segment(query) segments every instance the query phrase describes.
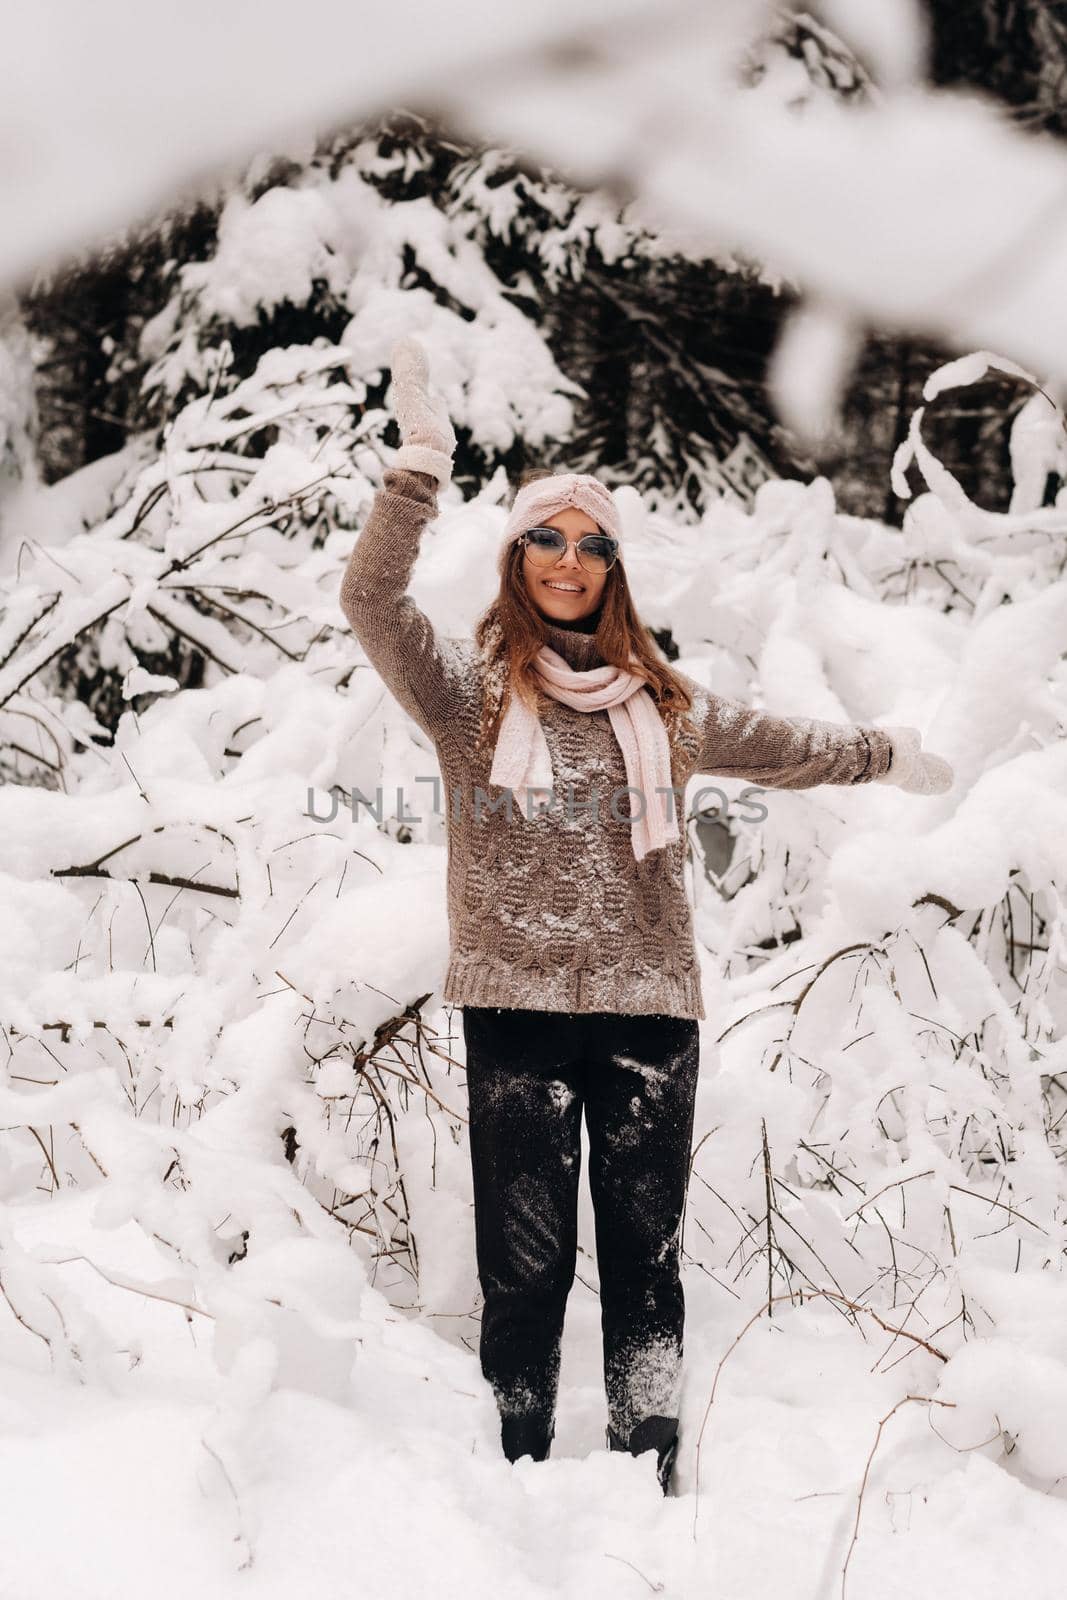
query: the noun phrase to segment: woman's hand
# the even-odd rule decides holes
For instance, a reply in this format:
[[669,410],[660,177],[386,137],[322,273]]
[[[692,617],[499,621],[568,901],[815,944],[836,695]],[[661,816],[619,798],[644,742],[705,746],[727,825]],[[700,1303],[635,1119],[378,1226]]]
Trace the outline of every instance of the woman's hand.
[[409,335],[395,341],[391,351],[392,385],[392,407],[400,429],[402,443],[392,465],[433,475],[441,488],[450,483],[456,438],[443,398],[429,392],[429,365],[426,353],[419,339]]
[[897,786],[908,792],[926,795],[947,792],[954,784],[954,773],[949,761],[921,750],[921,732],[913,727],[893,727],[880,730],[889,736],[892,747],[892,758],[889,770],[872,781]]

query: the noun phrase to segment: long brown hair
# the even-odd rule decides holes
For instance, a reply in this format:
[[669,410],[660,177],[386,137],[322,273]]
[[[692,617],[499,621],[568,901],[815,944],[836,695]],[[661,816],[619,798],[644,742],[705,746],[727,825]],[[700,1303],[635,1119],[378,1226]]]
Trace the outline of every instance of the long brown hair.
[[[491,742],[510,694],[517,694],[538,713],[544,699],[532,663],[546,639],[545,628],[550,625],[531,599],[522,574],[524,552],[520,541],[512,540],[500,554],[500,590],[475,626],[475,639],[482,655],[485,687],[478,746]],[[693,700],[689,690],[671,668],[651,634],[637,616],[622,561],[617,559],[607,574],[594,638],[603,662],[624,667],[644,679],[666,725],[672,743]],[[543,468],[526,471],[518,486],[553,474]]]

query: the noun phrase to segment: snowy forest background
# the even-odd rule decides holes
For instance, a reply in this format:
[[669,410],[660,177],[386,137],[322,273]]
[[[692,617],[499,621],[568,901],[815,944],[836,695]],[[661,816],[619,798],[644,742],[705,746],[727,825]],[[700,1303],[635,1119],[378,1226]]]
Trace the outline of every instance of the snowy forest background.
[[[21,1597],[263,1593],[745,1596],[770,1582],[803,1595],[1059,1594],[1067,1551],[1067,1077],[1067,667],[1067,431],[1053,370],[1026,375],[1008,349],[983,354],[871,328],[844,397],[841,431],[816,446],[778,419],[765,374],[799,287],[747,253],[681,251],[605,190],[583,191],[516,149],[481,144],[406,108],[253,159],[218,185],[16,285],[0,321],[0,1056],[0,1450],[8,1528],[0,1545],[0,1585]],[[388,350],[404,331],[421,336],[459,432],[455,482],[423,544],[414,593],[443,632],[466,633],[493,593],[493,553],[513,481],[528,464],[596,471],[617,488],[632,588],[663,647],[704,683],[786,714],[915,726],[958,773],[951,794],[920,800],[891,789],[772,791],[761,824],[730,809],[740,786],[726,779],[720,815],[689,811],[691,879],[708,1012],[686,1234],[687,1384],[677,1499],[659,1501],[650,1463],[605,1455],[592,1220],[583,1195],[582,1262],[569,1311],[558,1441],[550,1463],[505,1465],[475,1357],[478,1317],[459,1018],[439,1003],[446,948],[443,817],[397,817],[392,797],[437,771],[433,752],[365,664],[336,604],[342,568],[398,438],[389,411]],[[1026,130],[1064,139],[1067,23],[1055,4],[951,5],[930,7],[932,84],[982,87]],[[864,57],[808,14],[782,17],[744,62],[745,91],[806,116],[821,103],[878,96]],[[383,787],[381,815],[351,804]]]

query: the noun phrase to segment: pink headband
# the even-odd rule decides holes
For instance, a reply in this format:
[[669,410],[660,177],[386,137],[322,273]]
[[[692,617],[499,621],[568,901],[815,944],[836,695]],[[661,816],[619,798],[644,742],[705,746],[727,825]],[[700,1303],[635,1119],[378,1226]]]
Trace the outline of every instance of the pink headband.
[[604,533],[621,540],[622,530],[616,506],[610,491],[596,476],[579,473],[561,473],[535,480],[518,490],[503,531],[502,557],[510,543],[528,529],[535,526],[546,517],[573,506],[584,511],[595,520]]

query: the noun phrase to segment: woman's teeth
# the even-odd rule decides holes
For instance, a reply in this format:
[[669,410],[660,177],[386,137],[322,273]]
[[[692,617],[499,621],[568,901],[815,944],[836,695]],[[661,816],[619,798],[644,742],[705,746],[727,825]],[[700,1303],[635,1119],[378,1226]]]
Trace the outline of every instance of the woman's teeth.
[[574,592],[578,593],[582,592],[582,587],[575,584],[562,583],[546,580],[547,586],[565,592]]

